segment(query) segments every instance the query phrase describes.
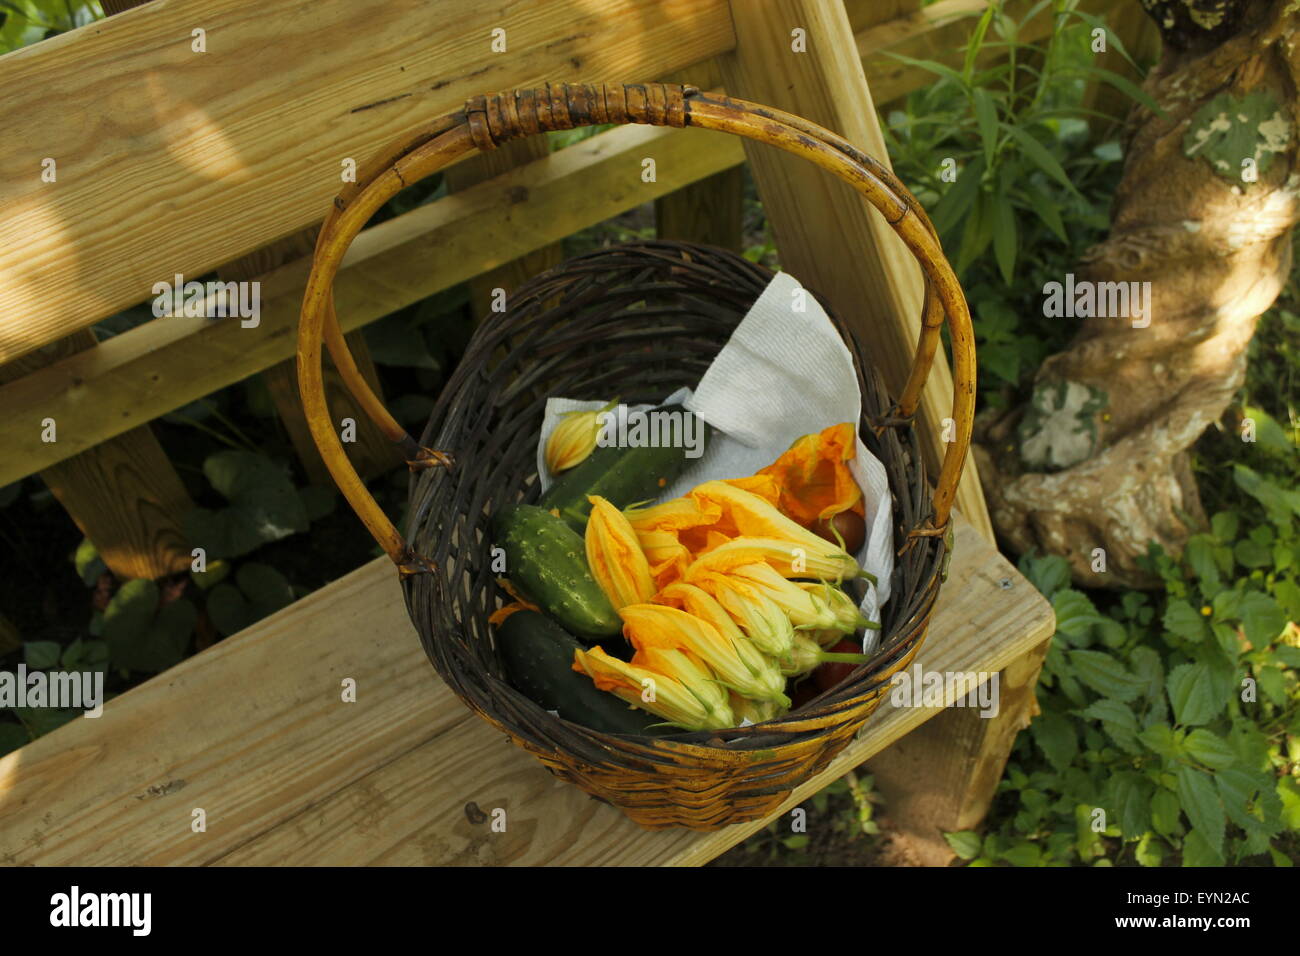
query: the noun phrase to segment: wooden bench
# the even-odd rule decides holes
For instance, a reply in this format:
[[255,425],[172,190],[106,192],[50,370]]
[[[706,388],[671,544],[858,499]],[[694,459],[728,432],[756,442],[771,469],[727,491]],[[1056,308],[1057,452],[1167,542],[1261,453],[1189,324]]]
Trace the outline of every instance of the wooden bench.
[[[304,864],[526,864],[683,865],[704,863],[763,827],[765,820],[710,833],[642,830],[615,810],[551,776],[540,764],[466,709],[441,682],[418,644],[391,564],[381,558],[110,702],[99,719],[80,718],[0,760],[0,864]],[[1029,655],[1053,633],[1052,609],[971,526],[959,520],[952,568],[919,660],[924,670],[996,673]],[[858,738],[822,775],[800,787],[781,813],[927,721],[939,708],[894,707],[887,699]],[[490,817],[498,807],[506,811],[504,832],[493,832]],[[344,679],[356,680],[356,702],[343,702]],[[191,829],[197,808],[207,817],[203,833]],[[1003,716],[1016,705],[1002,687]]]

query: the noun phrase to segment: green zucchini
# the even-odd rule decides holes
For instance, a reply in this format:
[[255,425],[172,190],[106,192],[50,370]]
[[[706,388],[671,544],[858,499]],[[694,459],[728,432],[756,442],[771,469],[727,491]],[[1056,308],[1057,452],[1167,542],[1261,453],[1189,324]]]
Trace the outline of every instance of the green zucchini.
[[[576,532],[583,533],[590,510],[588,495],[599,495],[621,509],[633,504],[658,498],[695,458],[688,458],[683,447],[624,447],[608,445],[596,447],[588,458],[562,475],[541,497],[538,504],[545,510],[555,509]],[[679,405],[657,407],[652,412],[678,412],[694,418],[693,414]],[[701,455],[707,446],[711,428],[701,420]]]
[[497,542],[505,552],[506,574],[514,587],[549,614],[567,630],[591,642],[621,633],[622,622],[609,600],[593,577],[587,564],[584,540],[564,520],[538,506],[520,505],[498,513],[494,518]]
[[633,709],[613,694],[599,690],[588,676],[573,670],[574,652],[582,646],[559,625],[542,614],[524,610],[512,614],[495,629],[496,644],[508,679],[512,686],[547,710],[557,711],[565,719],[602,732],[632,734],[650,734],[649,725],[662,722],[661,718],[643,711]]

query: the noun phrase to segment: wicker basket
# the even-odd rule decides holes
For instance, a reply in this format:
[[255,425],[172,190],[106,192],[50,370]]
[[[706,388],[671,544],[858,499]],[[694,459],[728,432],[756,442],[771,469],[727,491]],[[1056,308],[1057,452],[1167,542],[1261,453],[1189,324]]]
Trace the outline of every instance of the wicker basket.
[[[884,167],[834,135],[786,113],[680,86],[562,85],[471,99],[465,108],[417,131],[373,160],[339,196],[321,231],[304,300],[298,346],[300,389],[313,436],[341,491],[400,570],[409,612],[435,669],[465,704],[543,762],[552,772],[621,809],[642,826],[709,829],[766,816],[845,747],[880,702],[893,674],[909,665],[924,637],[951,549],[949,514],[970,439],[975,365],[970,320],[962,293],[920,205]],[[833,317],[854,358],[864,404],[858,434],[886,467],[893,495],[897,560],[878,653],[830,692],[779,718],[746,728],[649,737],[603,734],[553,716],[505,683],[486,619],[499,601],[487,534],[488,517],[494,510],[537,495],[535,447],[547,395],[654,402],[681,385],[694,385],[772,275],[769,271],[723,250],[670,242],[639,242],[580,256],[533,279],[511,297],[510,311],[485,318],[437,405],[419,445],[398,426],[359,376],[339,330],[332,300],[332,282],[346,248],[372,214],[396,192],[470,152],[514,137],[587,124],[629,122],[722,129],[803,155],[850,183],[882,212],[919,261],[927,278],[923,327],[912,372],[899,401],[892,404],[852,333]],[[349,464],[326,409],[321,374],[322,338],[360,405],[403,450],[413,470],[407,538],[392,527]],[[912,418],[947,316],[953,345],[955,438],[946,451],[933,497],[927,484]]]

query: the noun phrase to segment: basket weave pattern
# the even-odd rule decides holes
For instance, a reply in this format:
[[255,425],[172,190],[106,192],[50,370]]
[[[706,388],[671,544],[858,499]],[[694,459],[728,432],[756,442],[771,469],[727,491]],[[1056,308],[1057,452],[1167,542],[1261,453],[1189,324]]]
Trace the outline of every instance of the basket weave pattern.
[[[342,492],[401,573],[408,610],[433,666],[465,704],[543,762],[552,772],[616,806],[643,826],[708,829],[764,817],[843,749],[881,701],[893,674],[909,665],[922,643],[943,576],[949,513],[970,440],[974,386],[973,336],[964,298],[923,210],[886,168],[831,132],[780,111],[675,85],[555,85],[474,98],[463,109],[417,129],[370,161],[339,195],[322,227],[304,299],[298,346],[300,390],[315,441]],[[863,402],[858,434],[886,467],[893,499],[897,556],[879,653],[835,688],[786,716],[741,729],[646,737],[605,734],[562,720],[522,696],[504,681],[487,619],[500,600],[487,528],[495,510],[537,497],[536,444],[547,396],[654,403],[682,385],[694,386],[771,277],[771,272],[723,250],[670,242],[637,242],[578,257],[528,282],[511,297],[509,311],[484,319],[437,404],[420,443],[405,435],[356,370],[335,316],[331,285],[347,247],[372,214],[397,191],[476,150],[542,131],[623,121],[732,131],[805,157],[850,184],[880,211],[916,257],[927,281],[915,366],[897,402],[892,402],[854,335],[831,314],[853,357]],[[322,342],[368,415],[402,448],[414,472],[406,535],[394,529],[352,469],[330,421],[321,379]],[[912,420],[946,317],[953,345],[955,441],[947,448],[933,495],[925,477]]]

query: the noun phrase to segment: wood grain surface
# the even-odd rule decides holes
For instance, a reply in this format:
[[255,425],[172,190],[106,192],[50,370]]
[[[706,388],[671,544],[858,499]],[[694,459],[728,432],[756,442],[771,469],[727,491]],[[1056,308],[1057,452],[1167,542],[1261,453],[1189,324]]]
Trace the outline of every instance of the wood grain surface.
[[[762,827],[762,821],[706,834],[683,831],[645,832],[612,808],[553,778],[538,762],[466,710],[430,668],[408,619],[391,565],[381,558],[110,702],[99,720],[80,718],[0,760],[0,864],[699,864]],[[920,659],[926,670],[997,671],[1020,658],[1052,633],[1052,609],[966,522],[959,522],[955,557]],[[857,739],[822,776],[800,788],[784,811],[939,712],[937,708],[896,708],[886,700]],[[341,701],[342,679],[356,680],[357,702]],[[206,811],[207,831],[191,832],[193,809]],[[490,822],[496,809],[504,809],[506,829],[495,833]],[[1018,586],[1005,590],[997,582],[1009,576]]]
[[[319,220],[338,189],[343,159],[363,159],[421,121],[457,109],[473,94],[575,76],[639,80],[715,56],[734,43],[725,0],[524,0],[504,6],[461,0],[291,0],[172,0],[151,3],[0,57],[0,111],[6,119],[0,152],[0,363],[150,297],[153,284],[179,273],[191,278]],[[506,30],[506,52],[492,52],[492,29]],[[41,181],[44,158],[57,161],[57,181]],[[193,50],[195,29],[203,29],[206,53]]]
[[[744,153],[736,136],[699,131],[625,125],[363,231],[350,248],[335,285],[339,317],[345,331],[356,329],[401,307],[472,278],[665,193],[742,162]],[[10,453],[0,457],[0,486],[291,357],[310,259],[300,259],[262,276],[261,320],[256,328],[244,328],[239,321],[176,317],[148,322],[100,344],[93,352],[74,356],[0,388],[0,445]],[[75,425],[61,430],[59,443],[46,444],[28,424],[48,415]],[[657,182],[642,182],[640,162],[644,156],[656,157]]]

